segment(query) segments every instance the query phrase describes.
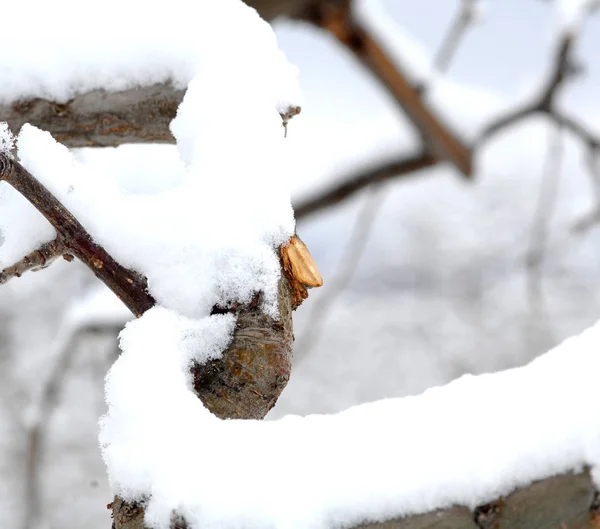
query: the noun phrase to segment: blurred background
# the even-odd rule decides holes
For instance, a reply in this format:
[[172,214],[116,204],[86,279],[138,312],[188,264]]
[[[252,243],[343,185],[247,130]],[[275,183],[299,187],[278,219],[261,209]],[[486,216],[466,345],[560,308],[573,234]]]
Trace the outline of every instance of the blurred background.
[[[432,112],[464,145],[475,145],[471,179],[444,160],[415,171],[401,172],[364,186],[335,203],[318,200],[343,183],[420,152],[423,144],[419,131],[391,95],[347,47],[327,31],[308,23],[278,17],[273,23],[281,49],[299,68],[303,93],[302,112],[288,125],[289,173],[293,203],[299,207],[297,230],[309,248],[325,280],[295,314],[295,362],[291,380],[269,419],[289,414],[332,413],[363,402],[415,394],[468,373],[482,373],[521,365],[595,322],[600,315],[600,229],[600,168],[596,138],[600,138],[600,17],[591,12],[580,21],[573,19],[573,3],[537,0],[439,1],[363,0],[362,4],[376,11],[385,45],[399,68],[420,91]],[[112,500],[97,442],[97,420],[104,411],[103,377],[118,354],[117,335],[130,314],[81,264],[58,262],[41,273],[25,274],[0,288],[0,527],[107,529],[111,521],[105,505]],[[566,32],[576,25],[568,79],[553,98],[552,112],[531,113],[486,136],[490,124],[531,102],[551,84]],[[89,163],[102,164],[106,154],[81,150],[76,155]],[[121,151],[168,149],[174,146],[123,146]]]

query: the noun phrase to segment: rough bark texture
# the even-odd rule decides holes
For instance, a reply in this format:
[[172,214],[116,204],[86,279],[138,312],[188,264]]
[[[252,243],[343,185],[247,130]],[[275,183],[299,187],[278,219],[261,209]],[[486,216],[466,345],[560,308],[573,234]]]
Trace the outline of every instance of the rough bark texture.
[[[221,418],[262,419],[273,406],[289,379],[292,361],[293,330],[292,325],[292,310],[296,307],[287,272],[280,277],[278,296],[278,318],[273,319],[262,311],[259,292],[250,304],[224,309],[215,307],[214,312],[234,312],[239,317],[232,342],[221,359],[193,367],[196,392],[209,410]],[[57,231],[58,239],[31,254],[36,264],[45,265],[49,258],[65,252],[78,258],[91,268],[99,279],[112,289],[136,316],[140,316],[155,304],[146,287],[146,279],[123,267],[95,242],[70,211],[18,162],[0,153],[0,180],[5,181],[17,190],[41,212]],[[115,528],[136,529],[143,526],[142,507],[116,499],[112,504]],[[10,266],[11,277],[17,277],[31,259],[18,264],[15,272]],[[184,522],[178,517],[175,524],[185,528]],[[0,272],[0,277],[9,277],[6,270]]]
[[[596,529],[600,528],[600,503],[588,470],[579,474],[567,474],[553,477],[538,481],[490,504],[479,506],[473,511],[467,508],[458,506],[393,520],[360,524],[355,529]],[[117,498],[114,505],[116,511],[114,529],[146,529],[143,524],[143,512],[140,506],[125,504]],[[172,528],[179,528],[174,521]]]
[[[274,405],[289,379],[292,362],[293,330],[292,325],[292,293],[287,279],[283,275],[279,282],[279,321],[275,320],[261,311],[259,295],[246,307],[231,310],[239,315],[233,340],[221,359],[192,367],[194,387],[205,406],[214,414],[223,419],[262,419]],[[145,529],[143,522],[143,506],[131,504],[117,497],[112,504],[114,529]],[[171,528],[183,529],[188,526],[175,512]],[[216,312],[226,312],[217,308]]]
[[29,123],[52,133],[56,140],[70,147],[101,146],[115,146],[125,143],[150,143],[175,142],[168,126],[176,113],[185,91],[176,89],[168,84],[155,84],[155,85],[116,92],[97,90],[82,94],[63,104],[41,99],[35,99],[8,105],[0,105],[0,121],[7,121],[11,130],[18,132],[24,123]]
[[192,370],[194,377],[194,388],[205,406],[214,414],[223,419],[262,419],[275,404],[281,392],[287,384],[291,372],[293,337],[291,291],[287,279],[283,276],[279,282],[279,321],[274,320],[261,310],[258,297],[248,306],[242,308],[239,312],[233,341],[224,353],[222,359],[195,366]]
[[456,507],[390,521],[370,523],[358,526],[357,529],[579,529],[600,528],[596,502],[596,492],[588,471],[579,474],[569,474],[553,477],[536,482],[490,504],[481,506],[472,511],[465,507]]

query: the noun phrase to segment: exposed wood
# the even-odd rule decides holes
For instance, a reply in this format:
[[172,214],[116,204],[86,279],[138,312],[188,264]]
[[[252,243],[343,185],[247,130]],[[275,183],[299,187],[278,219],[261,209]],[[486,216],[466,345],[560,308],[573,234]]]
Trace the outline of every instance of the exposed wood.
[[295,234],[290,240],[288,244],[281,247],[280,252],[284,270],[288,271],[291,278],[303,285],[310,288],[317,288],[323,286],[323,279],[308,249],[302,240]]

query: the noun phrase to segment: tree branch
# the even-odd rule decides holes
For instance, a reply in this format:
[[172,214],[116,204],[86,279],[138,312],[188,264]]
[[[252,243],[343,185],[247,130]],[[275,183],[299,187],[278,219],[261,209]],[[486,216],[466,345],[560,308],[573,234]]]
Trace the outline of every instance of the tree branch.
[[154,300],[147,290],[146,279],[120,265],[100,246],[95,243],[85,229],[73,215],[33,176],[18,162],[10,158],[6,154],[0,153],[0,180],[4,180],[20,193],[47,219],[57,232],[61,243],[67,249],[67,253],[74,255],[90,268],[98,278],[112,290],[134,315],[139,316],[155,304]]
[[478,507],[472,511],[465,507],[456,506],[448,509],[436,510],[422,515],[418,515],[382,522],[367,523],[354,528],[359,529],[501,529],[560,528],[595,529],[600,521],[597,496],[589,471],[578,474],[565,474],[538,481],[493,502]]
[[[291,368],[293,336],[292,323],[292,292],[286,274],[279,279],[278,306],[278,318],[273,318],[262,312],[259,301],[259,293],[248,306],[236,306],[229,309],[214,308],[216,312],[232,312],[238,317],[233,340],[220,359],[192,367],[196,393],[210,411],[222,418],[261,419],[272,408],[288,380]],[[156,303],[147,291],[145,278],[121,266],[100,246],[95,243],[85,229],[67,209],[34,177],[20,163],[0,152],[0,179],[10,184],[41,212],[57,231],[59,243],[48,245],[56,251],[65,249],[82,261],[115,293],[136,316],[140,316]],[[122,502],[115,502],[123,512],[129,512],[133,507]],[[115,521],[121,519],[123,513],[115,510]]]
[[461,0],[460,6],[436,55],[433,62],[438,71],[445,72],[448,68],[452,59],[454,56],[462,39],[474,20],[477,0]]
[[52,241],[46,243],[23,258],[18,262],[0,271],[0,286],[14,277],[19,277],[24,273],[28,271],[36,271],[47,267],[57,258],[62,256],[68,261],[72,261],[73,257],[69,252],[62,242],[60,238],[57,238]]
[[394,63],[373,35],[352,15],[351,0],[330,0],[316,3],[308,17],[311,22],[329,31],[357,57],[372,72],[388,91],[417,128],[423,138],[428,150],[440,159],[449,161],[468,178],[472,172],[472,153],[439,117],[429,110],[423,102],[419,90],[408,81],[406,75],[398,65]]
[[565,82],[575,71],[571,58],[574,36],[566,32],[559,43],[552,65],[551,71],[546,82],[541,88],[538,95],[531,101],[516,108],[488,123],[481,132],[476,145],[480,145],[505,128],[537,113],[553,114],[555,110],[555,101],[558,94],[564,86]]
[[135,88],[117,92],[108,92],[104,90],[96,90],[81,94],[63,104],[38,98],[9,105],[0,105],[0,121],[6,121],[12,131],[19,131],[24,123],[29,123],[41,129],[50,131],[56,140],[70,147],[100,146],[98,147],[115,146],[125,143],[173,143],[174,139],[168,126],[176,115],[177,109],[183,98],[185,91],[176,89],[169,84],[156,84],[151,86]]
[[406,177],[414,175],[416,171],[437,165],[438,161],[433,155],[426,153],[420,153],[415,155],[405,155],[396,160],[350,174],[328,188],[315,194],[314,196],[304,200],[294,206],[295,215],[297,219],[302,219],[320,210],[338,203],[350,197],[364,188],[373,184],[401,177]]
[[[571,56],[574,38],[571,34],[565,34],[557,47],[550,74],[536,97],[531,101],[517,107],[490,121],[482,130],[474,145],[477,150],[499,132],[537,113],[544,113],[582,140],[591,149],[600,148],[600,138],[586,129],[584,125],[556,110],[555,101],[566,80],[573,74],[574,69],[572,65]],[[415,155],[400,155],[397,160],[370,167],[360,172],[354,172],[340,179],[341,181],[301,202],[295,208],[297,218],[302,218],[342,201],[375,182],[409,176],[412,172],[436,165],[444,159],[426,152]]]

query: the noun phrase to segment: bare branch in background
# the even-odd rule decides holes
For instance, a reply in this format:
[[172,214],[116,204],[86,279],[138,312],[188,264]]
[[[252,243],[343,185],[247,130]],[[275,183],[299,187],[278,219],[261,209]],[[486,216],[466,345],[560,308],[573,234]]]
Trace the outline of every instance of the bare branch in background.
[[25,488],[25,514],[23,529],[30,529],[41,526],[42,521],[42,490],[40,480],[41,466],[48,428],[59,402],[60,395],[66,382],[77,349],[76,343],[80,336],[88,333],[109,332],[116,339],[121,327],[89,325],[79,328],[74,328],[69,324],[62,324],[51,347],[55,351],[51,356],[57,357],[49,376],[44,382],[35,401],[31,407],[27,436]]
[[572,231],[581,233],[586,231],[599,223],[600,223],[600,148],[596,147],[589,150],[587,154],[587,162],[595,196],[595,205],[592,211],[576,222],[572,227]]
[[572,34],[566,33],[560,42],[553,61],[550,75],[538,94],[531,101],[511,110],[490,122],[485,126],[477,140],[477,144],[483,143],[507,127],[535,114],[540,113],[552,114],[555,110],[554,106],[557,95],[564,86],[565,81],[576,72],[571,57],[572,49],[575,38]]
[[47,267],[57,258],[62,256],[66,261],[72,261],[73,257],[59,238],[58,238],[43,245],[29,254],[13,265],[6,268],[0,271],[0,286],[14,277],[19,277],[24,273],[28,271],[36,271]]
[[476,12],[478,0],[461,0],[460,6],[438,51],[434,58],[433,64],[438,71],[442,72],[446,72],[449,67],[451,62],[455,55],[458,48],[466,33],[471,26],[476,17]]
[[[50,132],[56,140],[69,147],[112,147],[127,143],[175,143],[170,128],[170,123],[174,118],[185,93],[183,89],[176,88],[169,83],[159,83],[154,85],[113,92],[102,90],[95,90],[78,95],[65,103],[58,103],[38,98],[0,106],[0,121],[6,121],[11,130],[18,132],[25,123],[29,123],[37,127]],[[291,107],[281,115],[285,128],[289,120],[300,112],[300,107]]]
[[[548,77],[536,96],[530,102],[508,110],[503,114],[493,119],[486,125],[474,143],[475,150],[480,148],[497,134],[522,120],[541,112],[576,136],[591,149],[600,148],[600,139],[579,122],[565,115],[555,108],[556,97],[574,71],[571,58],[572,49],[575,39],[572,34],[565,34],[558,45]],[[296,214],[299,219],[340,202],[366,187],[378,181],[406,177],[415,171],[434,166],[443,160],[427,151],[418,155],[400,155],[397,160],[356,172],[342,178],[329,189],[322,190],[296,205]]]
[[302,219],[312,214],[349,198],[363,189],[374,184],[401,177],[413,176],[419,170],[437,165],[438,159],[427,153],[420,153],[415,155],[410,154],[402,156],[397,160],[386,162],[381,165],[370,168],[363,171],[356,171],[342,178],[340,182],[294,205],[296,219]]
[[297,342],[295,355],[297,361],[310,354],[311,350],[320,338],[327,322],[327,317],[340,294],[342,294],[354,275],[369,239],[377,214],[386,196],[383,182],[369,188],[369,195],[365,197],[366,201],[357,216],[348,242],[345,248],[335,277],[329,286],[328,293],[317,299],[308,318],[306,325],[307,330]]
[[469,148],[465,146],[456,133],[426,106],[419,91],[408,79],[407,75],[392,59],[378,42],[376,36],[371,34],[353,15],[350,0],[331,0],[316,3],[308,18],[312,23],[329,31],[357,57],[377,78],[392,96],[413,123],[423,138],[429,152],[443,160],[449,161],[465,176],[470,176],[472,171],[472,154]]
[[541,278],[540,269],[543,263],[548,241],[548,226],[552,219],[558,196],[558,190],[564,151],[563,128],[559,126],[550,130],[546,157],[541,178],[541,184],[536,207],[532,220],[529,246],[525,258],[528,281],[528,288],[532,301],[540,302],[541,286]]

